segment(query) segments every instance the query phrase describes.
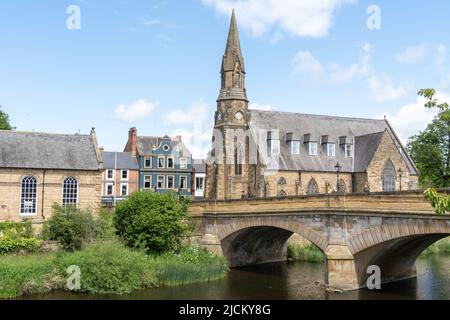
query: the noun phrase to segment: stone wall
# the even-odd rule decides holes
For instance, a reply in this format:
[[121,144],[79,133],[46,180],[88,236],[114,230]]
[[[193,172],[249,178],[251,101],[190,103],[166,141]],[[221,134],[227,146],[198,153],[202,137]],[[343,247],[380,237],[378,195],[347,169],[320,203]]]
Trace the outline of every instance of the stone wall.
[[[55,202],[61,204],[62,200],[62,184],[64,179],[68,177],[74,177],[78,179],[79,183],[79,188],[78,201],[79,207],[83,209],[88,208],[96,209],[100,206],[101,198],[101,173],[98,171],[74,171],[52,170],[42,171],[44,170],[8,169],[0,169],[0,221],[8,220],[15,221],[21,221],[24,217],[38,223],[52,214],[52,207]],[[21,181],[24,176],[35,176],[38,181],[37,210],[36,216],[20,216]]]

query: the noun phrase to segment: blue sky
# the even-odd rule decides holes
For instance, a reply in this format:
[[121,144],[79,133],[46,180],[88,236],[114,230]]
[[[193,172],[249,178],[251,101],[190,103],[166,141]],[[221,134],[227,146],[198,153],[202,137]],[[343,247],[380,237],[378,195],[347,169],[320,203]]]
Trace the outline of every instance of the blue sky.
[[[207,148],[212,129],[212,119],[220,84],[219,72],[229,24],[231,7],[236,8],[242,48],[246,64],[248,94],[252,107],[295,112],[375,118],[386,114],[403,139],[423,129],[433,116],[432,112],[424,109],[416,93],[420,88],[435,87],[443,99],[450,97],[450,40],[448,36],[450,3],[446,0],[423,1],[301,0],[149,0],[70,0],[2,0],[0,6],[0,103],[18,130],[64,133],[88,133],[91,127],[96,127],[100,145],[109,150],[123,150],[130,126],[136,126],[140,135],[182,134],[196,156],[202,156]],[[66,25],[70,15],[66,11],[71,4],[80,7],[81,30],[69,30]],[[380,29],[370,30],[367,26],[369,5],[377,5],[381,12]]]

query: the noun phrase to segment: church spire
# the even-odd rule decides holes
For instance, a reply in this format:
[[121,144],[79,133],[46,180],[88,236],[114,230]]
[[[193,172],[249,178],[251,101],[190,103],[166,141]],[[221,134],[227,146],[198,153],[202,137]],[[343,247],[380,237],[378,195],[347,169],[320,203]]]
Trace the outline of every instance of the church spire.
[[236,18],[235,12],[233,9],[225,52],[222,61],[221,71],[222,79],[221,91],[218,100],[228,100],[232,99],[243,100],[247,100],[245,85],[245,68],[243,56],[241,50]]

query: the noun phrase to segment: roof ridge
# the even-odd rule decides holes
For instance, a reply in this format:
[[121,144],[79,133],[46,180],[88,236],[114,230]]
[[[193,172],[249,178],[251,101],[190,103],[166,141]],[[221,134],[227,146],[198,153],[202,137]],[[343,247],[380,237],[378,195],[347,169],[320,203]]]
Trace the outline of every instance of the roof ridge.
[[79,136],[86,137],[90,137],[90,134],[82,134],[74,133],[76,134],[62,133],[55,133],[36,131],[27,131],[7,130],[0,130],[0,133],[8,133],[27,134],[43,135],[62,136],[72,136],[70,137],[76,136],[81,137]]
[[363,118],[353,117],[337,116],[329,115],[311,114],[295,112],[279,111],[264,110],[250,109],[249,110],[249,111],[253,111],[267,113],[277,113],[292,114],[310,116],[317,117],[321,117],[325,118],[325,117],[342,119],[351,120],[356,120],[375,121],[384,121],[384,119],[379,119]]

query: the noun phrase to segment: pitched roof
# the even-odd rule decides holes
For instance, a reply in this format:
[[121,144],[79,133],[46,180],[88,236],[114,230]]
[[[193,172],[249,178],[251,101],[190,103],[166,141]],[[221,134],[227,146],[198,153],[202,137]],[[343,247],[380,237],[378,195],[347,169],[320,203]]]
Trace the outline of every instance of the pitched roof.
[[108,152],[102,152],[103,163],[104,161],[103,169],[119,169],[136,170],[140,169],[138,164],[137,159],[131,152]]
[[355,163],[354,172],[364,172],[372,159],[380,143],[383,136],[384,132],[380,132],[361,136],[355,137]]
[[190,157],[192,156],[190,151],[187,147],[182,141],[181,138],[172,138],[168,136],[161,137],[149,136],[137,136],[137,150],[140,155],[149,155],[154,153],[154,148],[158,148],[164,140],[171,142],[173,148],[179,150],[179,156],[186,157]]
[[[250,110],[250,128],[254,137],[256,131],[262,129],[268,131],[279,128],[280,150],[280,156],[275,164],[265,161],[269,168],[293,171],[299,170],[325,172],[334,172],[336,163],[340,163],[343,172],[353,172],[357,169],[361,171],[361,167],[367,161],[357,149],[363,147],[362,152],[370,152],[376,143],[377,136],[355,139],[358,137],[391,130],[386,121],[381,120],[341,117],[270,111]],[[292,155],[286,137],[291,138],[297,136],[302,145],[300,155]],[[348,143],[354,144],[355,152],[355,164],[353,158],[345,157],[344,150],[340,145],[345,138]],[[325,148],[320,144],[325,136],[329,143],[336,143],[336,157],[328,157]],[[319,143],[317,156],[310,156],[307,147],[307,141]],[[409,157],[402,153],[411,173],[416,173]],[[401,147],[400,141],[396,141],[397,147]],[[292,137],[289,133],[293,133]]]
[[96,151],[96,146],[92,135],[79,135],[55,134],[31,132],[5,131],[0,131],[0,167],[7,168],[49,169],[78,170],[99,170],[100,166]]
[[206,173],[206,160],[202,159],[193,159],[192,161],[193,171],[197,172],[198,173]]

